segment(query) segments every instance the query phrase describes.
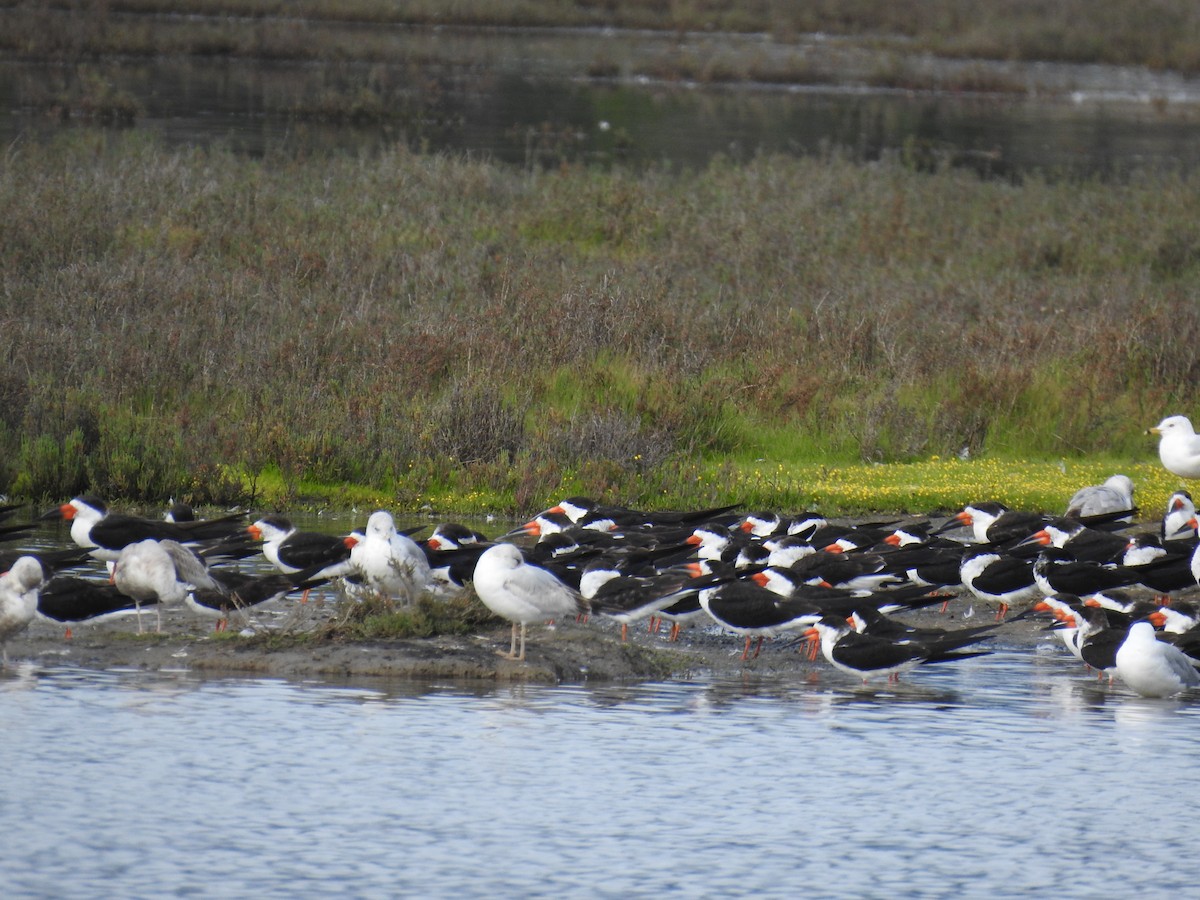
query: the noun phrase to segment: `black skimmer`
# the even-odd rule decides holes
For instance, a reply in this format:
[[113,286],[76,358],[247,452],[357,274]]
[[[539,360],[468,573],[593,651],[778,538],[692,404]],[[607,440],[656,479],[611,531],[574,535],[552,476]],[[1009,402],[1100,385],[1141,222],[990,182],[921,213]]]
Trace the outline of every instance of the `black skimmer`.
[[1117,521],[1130,522],[1137,511],[1133,503],[1134,485],[1130,478],[1122,474],[1110,476],[1103,484],[1088,486],[1078,489],[1068,502],[1065,514],[1067,518],[1082,519],[1087,517],[1117,515]]
[[194,509],[190,504],[182,501],[173,501],[164,515],[164,521],[171,523],[191,522],[196,520]]
[[0,550],[0,571],[8,570],[21,556],[31,555],[37,558],[42,565],[48,577],[59,571],[93,562],[93,558],[80,548],[67,548],[59,550]]
[[1032,568],[1035,581],[1044,594],[1068,593],[1083,596],[1102,591],[1126,587],[1140,583],[1139,575],[1136,571],[1120,566],[1103,564],[1098,562],[1078,560],[1065,551],[1054,547],[1048,547],[1039,554]]
[[113,563],[122,549],[129,544],[146,539],[164,539],[186,544],[227,539],[240,529],[241,515],[232,515],[216,519],[187,522],[174,522],[110,513],[106,503],[93,495],[82,495],[43,515],[42,519],[63,519],[71,522],[70,535],[78,546],[88,551],[94,558]]
[[[957,548],[962,549],[962,542],[932,534],[932,524],[927,520],[923,519],[894,527],[883,539],[882,543],[892,548],[911,548],[917,546],[944,548]],[[880,547],[881,552],[886,548]]]
[[1102,676],[1107,675],[1110,682],[1114,679],[1116,670],[1115,656],[1117,651],[1126,638],[1130,622],[1128,616],[1099,608],[1086,606],[1074,614],[1078,627],[1079,654],[1083,662]]
[[966,506],[935,531],[935,535],[960,527],[970,527],[976,543],[996,545],[1023,540],[1043,526],[1045,517],[1041,514],[1012,510],[999,502],[991,501],[981,501]]
[[743,532],[735,531],[724,525],[717,523],[708,523],[697,527],[682,541],[693,548],[692,553],[698,559],[733,563],[744,545],[752,539]]
[[811,535],[818,529],[828,525],[827,519],[815,513],[806,512],[791,516],[783,516],[774,512],[757,512],[744,515],[736,524],[734,528],[759,539],[775,537]]
[[650,617],[681,600],[685,591],[693,581],[692,576],[684,572],[670,571],[655,575],[640,575],[626,574],[606,559],[597,559],[585,566],[580,583],[580,591],[594,613],[606,616],[621,624],[622,641],[627,639],[628,624]]
[[792,564],[788,570],[793,575],[809,583],[850,590],[875,591],[908,583],[907,576],[892,565],[897,559],[874,553],[845,553],[826,549],[805,557]]
[[885,527],[864,525],[850,528],[835,536],[823,544],[818,545],[818,549],[833,553],[848,553],[865,551],[885,544],[888,538],[895,534],[895,529],[889,525]]
[[1059,548],[1076,560],[1106,563],[1119,559],[1128,547],[1129,538],[1103,529],[1088,527],[1078,520],[1061,517],[1048,517],[1042,528],[1025,539],[1019,546],[1036,544]]
[[[529,623],[588,612],[587,603],[580,594],[547,569],[527,562],[519,547],[506,543],[497,543],[480,555],[475,566],[473,582],[476,593],[483,604],[495,614],[513,623],[509,654],[502,654],[509,659],[524,661],[527,627]],[[518,625],[520,637],[520,648],[518,653]]]
[[1136,596],[1130,592],[1119,589],[1097,591],[1083,598],[1081,602],[1088,607],[1105,609],[1126,616],[1129,622],[1137,618],[1145,618],[1156,610],[1161,608],[1159,604],[1142,596]]
[[120,592],[111,581],[101,582],[71,576],[57,575],[47,582],[39,594],[37,611],[41,617],[65,627],[65,639],[70,640],[73,635],[73,626],[83,622],[95,622],[138,612],[133,599]]
[[34,526],[31,524],[7,524],[5,525],[0,525],[0,542],[20,540],[28,537]]
[[731,527],[738,519],[732,514],[739,506],[732,505],[708,509],[681,511],[643,511],[615,505],[602,504],[590,498],[576,496],[564,499],[544,513],[562,513],[574,524],[579,525],[589,522],[609,521],[623,530],[673,528],[718,520]]
[[1005,623],[995,623],[958,629],[948,629],[937,627],[919,627],[908,624],[870,607],[863,607],[852,612],[847,622],[858,632],[892,640],[907,638],[924,642],[952,641],[958,638],[984,637],[1002,626]]
[[785,535],[778,537],[770,537],[763,540],[762,545],[768,552],[767,565],[784,568],[792,565],[800,559],[818,552],[816,548],[805,538],[799,535]]
[[1083,603],[1080,597],[1067,594],[1059,594],[1041,598],[1034,603],[1022,614],[1018,618],[1041,612],[1049,612],[1055,623],[1052,627],[1072,655],[1082,662],[1079,633],[1082,620]]
[[751,581],[735,579],[700,589],[699,594],[700,605],[716,623],[726,630],[745,637],[742,659],[747,659],[751,642],[757,637],[757,644],[754,656],[758,657],[764,638],[809,626],[822,615],[821,609],[808,601],[782,596]]
[[290,574],[311,570],[317,572],[315,576],[331,580],[348,574],[354,570],[350,561],[351,544],[347,539],[316,532],[299,530],[286,517],[269,515],[259,519],[245,530],[253,539],[262,541],[262,551],[267,560],[283,573]]
[[296,590],[307,590],[325,583],[324,578],[310,578],[303,572],[293,574],[273,573],[262,575],[251,575],[235,571],[224,571],[213,568],[209,573],[218,586],[214,588],[197,588],[189,592],[184,599],[185,605],[198,615],[215,619],[215,631],[225,631],[231,613],[279,599]]
[[479,544],[490,545],[491,541],[487,536],[463,524],[452,522],[439,524],[424,542],[429,549],[447,551],[460,549],[467,545],[474,545]]
[[1038,599],[1043,594],[1036,581],[1030,561],[1002,554],[987,548],[975,548],[963,553],[960,570],[961,583],[978,599],[997,604],[998,608],[997,618],[1003,618],[1009,608],[1021,603]]
[[1163,466],[1171,473],[1185,479],[1200,479],[1200,436],[1195,433],[1192,423],[1187,417],[1180,415],[1173,415],[1165,418],[1156,426],[1150,428],[1148,432],[1159,436],[1159,456]]
[[[1195,580],[1200,584],[1200,544],[1196,544],[1198,545],[1193,549],[1190,561],[1190,569]],[[1190,521],[1195,525],[1197,522],[1197,517],[1194,515]]]
[[389,511],[377,510],[370,515],[361,541],[355,541],[350,550],[350,564],[366,589],[385,599],[412,602],[422,594],[432,592],[435,588],[428,556],[415,541],[397,531],[393,517]]
[[461,548],[446,550],[428,549],[427,554],[430,566],[432,581],[443,591],[458,591],[465,587],[470,581],[479,556],[494,544],[490,543],[464,544]]
[[936,544],[908,544],[891,552],[889,566],[900,569],[909,583],[937,588],[952,588],[961,586],[961,561],[965,548],[961,545],[946,547]]
[[463,588],[470,579],[479,556],[493,543],[486,535],[459,523],[440,523],[423,544],[431,570],[431,579],[443,590],[457,590]]
[[752,512],[744,515],[735,525],[737,529],[747,534],[760,539],[787,534],[787,528],[790,520],[774,512]]
[[1187,689],[1200,685],[1200,676],[1189,657],[1176,647],[1158,639],[1152,624],[1145,620],[1138,620],[1130,626],[1127,637],[1116,652],[1115,663],[1117,676],[1134,691],[1144,697],[1162,698],[1173,696]]
[[788,569],[769,567],[748,575],[749,580],[785,598],[804,601],[817,607],[824,613],[847,616],[856,609],[871,607],[884,612],[919,609],[945,602],[947,596],[931,590],[926,585],[899,585],[885,590],[875,591],[852,590],[814,583]]
[[7,641],[26,629],[36,616],[39,592],[45,580],[45,574],[41,564],[34,556],[23,556],[16,560],[10,569],[0,575],[0,661],[7,667]]
[[1189,523],[1196,515],[1196,507],[1189,492],[1181,490],[1176,492],[1168,499],[1167,508],[1162,520],[1160,531],[1160,538],[1165,541],[1196,539],[1197,535],[1195,527]]
[[1182,634],[1190,632],[1200,627],[1200,610],[1192,603],[1174,603],[1169,606],[1160,606],[1145,616],[1155,627],[1165,634]]
[[900,674],[921,665],[967,659],[987,654],[988,650],[968,650],[964,648],[977,644],[988,637],[980,634],[962,635],[925,641],[907,637],[892,639],[856,632],[845,619],[838,616],[825,616],[817,621],[806,634],[820,639],[821,653],[836,669],[861,678],[864,683],[875,677],[887,676],[889,681],[898,680]]
[[1122,565],[1133,567],[1146,565],[1165,558],[1172,554],[1185,559],[1189,557],[1191,553],[1186,553],[1181,549],[1182,545],[1177,545],[1169,550],[1158,535],[1144,532],[1131,535],[1128,540],[1119,560]]
[[1164,544],[1157,535],[1146,533],[1131,536],[1120,563],[1127,568],[1138,573],[1138,582],[1161,595],[1169,595],[1197,585],[1191,570],[1191,555],[1194,548],[1179,541],[1169,541]]

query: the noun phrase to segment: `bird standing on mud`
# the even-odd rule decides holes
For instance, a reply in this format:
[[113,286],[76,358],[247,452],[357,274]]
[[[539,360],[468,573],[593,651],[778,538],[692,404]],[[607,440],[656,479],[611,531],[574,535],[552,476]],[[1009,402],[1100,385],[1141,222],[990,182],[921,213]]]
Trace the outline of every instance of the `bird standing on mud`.
[[36,616],[39,592],[45,580],[45,573],[41,564],[35,557],[27,555],[17,559],[9,571],[0,574],[0,665],[7,667],[7,641],[27,628]]
[[[477,560],[473,581],[478,598],[494,613],[512,622],[512,637],[507,658],[524,662],[527,624],[589,611],[588,605],[579,593],[564,583],[548,570],[527,562],[519,548],[511,544],[499,543],[486,550]],[[520,645],[518,654],[518,624],[520,628]]]
[[397,531],[393,516],[385,510],[376,510],[369,518],[362,540],[356,540],[351,547],[349,560],[353,569],[369,590],[385,598],[410,603],[423,593],[434,591],[433,578],[426,553],[411,538]]

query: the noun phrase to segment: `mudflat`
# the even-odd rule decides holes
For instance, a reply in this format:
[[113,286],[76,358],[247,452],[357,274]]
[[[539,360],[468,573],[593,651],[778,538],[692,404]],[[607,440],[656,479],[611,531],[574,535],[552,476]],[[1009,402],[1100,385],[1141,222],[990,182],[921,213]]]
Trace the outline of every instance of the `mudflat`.
[[[218,634],[187,610],[164,610],[161,634],[157,632],[154,612],[143,612],[144,633],[139,634],[133,616],[77,627],[69,640],[63,627],[40,620],[7,644],[10,666],[26,660],[45,665],[66,665],[98,670],[188,670],[220,674],[298,678],[373,677],[431,680],[484,680],[504,682],[573,683],[588,681],[641,681],[733,676],[742,673],[776,676],[823,674],[846,680],[821,658],[810,660],[805,643],[796,634],[767,639],[757,657],[741,659],[744,639],[709,626],[684,629],[675,643],[667,640],[667,628],[652,634],[645,622],[630,627],[627,641],[622,641],[618,624],[601,617],[529,627],[526,661],[520,663],[501,656],[509,647],[510,629],[505,624],[467,635],[361,641],[312,636],[334,613],[334,604],[319,600],[302,605],[291,600],[276,609],[256,612],[251,620],[231,623],[230,631]],[[936,607],[895,616],[913,624],[952,628],[989,622],[993,613],[960,596],[943,613]],[[1031,651],[1040,643],[1058,644],[1046,621],[1031,618],[1004,623],[984,648]],[[919,670],[905,678],[920,679]]]

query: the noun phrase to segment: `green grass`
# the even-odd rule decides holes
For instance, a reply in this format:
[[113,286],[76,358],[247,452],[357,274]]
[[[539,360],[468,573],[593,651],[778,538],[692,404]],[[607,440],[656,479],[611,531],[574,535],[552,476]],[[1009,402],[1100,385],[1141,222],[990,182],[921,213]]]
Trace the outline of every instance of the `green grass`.
[[[763,157],[741,166],[720,159],[701,171],[519,171],[481,161],[410,154],[242,157],[219,148],[171,150],[140,134],[80,133],[10,148],[0,179],[0,306],[10,350],[0,381],[0,487],[19,497],[59,499],[86,489],[129,502],[181,497],[197,504],[323,504],[366,497],[393,507],[521,515],[567,492],[659,507],[751,500],[777,506],[809,499],[849,512],[867,505],[850,495],[805,493],[809,472],[950,459],[964,449],[976,460],[1051,466],[1099,460],[1152,463],[1155,449],[1143,431],[1168,413],[1190,413],[1200,331],[1199,177],[1140,173],[1118,184],[1096,180],[991,182],[957,170],[916,168],[901,157],[861,166],[840,158]],[[878,488],[869,502],[891,509],[952,498]],[[742,477],[759,457],[793,473],[776,485]]]
[[1135,499],[1147,519],[1161,514],[1171,493],[1182,483],[1155,462],[1105,461],[1090,460],[1047,462],[1020,460],[962,460],[955,458],[883,465],[793,466],[764,462],[747,463],[723,469],[697,467],[697,481],[720,480],[729,494],[750,508],[783,509],[809,509],[831,515],[859,515],[877,512],[923,514],[957,511],[970,502],[993,499],[1014,508],[1062,513],[1075,490],[1089,484],[1099,484],[1115,473],[1126,474],[1135,481]]
[[[885,514],[937,515],[953,512],[974,501],[995,500],[1012,508],[1061,513],[1076,490],[1090,484],[1100,484],[1113,474],[1127,474],[1135,482],[1135,500],[1145,520],[1160,516],[1172,492],[1189,486],[1160,467],[1151,449],[1139,459],[1073,459],[1047,460],[933,458],[905,463],[802,463],[763,459],[685,462],[668,475],[661,472],[623,482],[621,494],[603,495],[603,500],[649,509],[676,509],[738,504],[745,510],[812,511],[834,517]],[[443,516],[484,516],[503,511],[516,516],[510,496],[431,484],[426,492],[406,499],[401,508],[426,511]],[[268,484],[263,497],[281,507],[397,507],[398,496],[359,487],[309,483],[282,502]],[[566,496],[592,493],[596,483],[570,470],[544,492],[529,498],[528,510],[547,508]]]
[[358,603],[343,604],[338,616],[314,633],[314,640],[380,640],[434,637],[440,635],[458,635],[474,633],[483,627],[495,626],[499,621],[469,592],[446,599],[421,598],[411,607],[397,607],[389,601],[367,598]]

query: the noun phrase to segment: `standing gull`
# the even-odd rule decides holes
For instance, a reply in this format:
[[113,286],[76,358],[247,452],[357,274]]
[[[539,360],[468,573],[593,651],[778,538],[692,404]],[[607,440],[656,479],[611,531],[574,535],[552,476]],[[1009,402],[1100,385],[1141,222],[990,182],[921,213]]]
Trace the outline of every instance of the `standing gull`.
[[1172,645],[1158,640],[1151,622],[1140,620],[1131,626],[1127,637],[1115,654],[1116,673],[1129,687],[1141,696],[1158,698],[1172,696],[1190,687],[1200,685],[1200,675],[1184,653]]
[[[507,658],[524,662],[527,623],[546,620],[587,611],[588,607],[581,595],[545,568],[526,562],[520,549],[512,544],[500,543],[491,547],[480,556],[476,564],[473,582],[478,597],[493,613],[512,622],[512,637]],[[518,654],[518,624],[520,635],[520,646]]]
[[165,605],[182,605],[193,589],[215,589],[219,587],[208,572],[204,561],[191,550],[175,541],[148,538],[128,545],[120,553],[113,569],[112,581],[121,593],[133,599],[138,610],[138,632],[142,632],[140,604],[154,602],[156,614],[156,632],[162,632],[161,610]]
[[1200,435],[1196,434],[1189,419],[1181,415],[1173,415],[1163,419],[1157,426],[1149,428],[1149,433],[1159,435],[1159,456],[1164,467],[1173,474],[1186,479],[1200,479]]
[[39,592],[45,580],[45,574],[41,564],[34,556],[23,556],[15,561],[11,569],[0,575],[0,660],[3,666],[7,666],[7,641],[27,628],[36,616]]

